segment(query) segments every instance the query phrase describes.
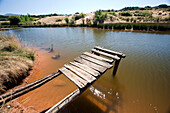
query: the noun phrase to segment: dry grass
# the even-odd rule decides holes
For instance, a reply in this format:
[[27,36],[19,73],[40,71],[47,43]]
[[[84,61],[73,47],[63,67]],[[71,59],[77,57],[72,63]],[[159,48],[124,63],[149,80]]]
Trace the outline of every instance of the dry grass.
[[22,79],[28,75],[28,71],[30,70],[33,65],[34,55],[34,53],[30,51],[26,48],[20,45],[19,41],[17,40],[15,36],[11,35],[12,36],[8,36],[4,34],[0,34],[0,94],[4,93],[7,90],[15,86],[20,83],[21,83]]

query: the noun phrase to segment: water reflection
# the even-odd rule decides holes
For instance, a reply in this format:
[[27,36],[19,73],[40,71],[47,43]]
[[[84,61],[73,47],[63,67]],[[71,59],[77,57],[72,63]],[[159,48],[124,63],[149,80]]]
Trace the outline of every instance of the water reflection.
[[79,113],[77,112],[81,111],[81,113],[88,113],[86,112],[93,113],[120,113],[122,108],[122,102],[123,100],[121,92],[122,88],[120,87],[122,87],[119,82],[116,76],[114,79],[113,77],[112,75],[102,75],[105,76],[111,76],[108,78],[112,78],[114,82],[113,81],[112,86],[109,82],[108,84],[109,81],[105,81],[104,80],[105,84],[101,84],[100,82],[103,82],[103,80],[99,80],[79,97],[68,105],[67,106],[67,107],[59,112],[64,113]]
[[92,35],[93,33],[93,37],[95,41],[96,46],[97,45],[100,45],[101,42],[106,43],[104,42],[106,37],[107,32],[103,30],[97,30],[95,29],[91,31],[93,31]]

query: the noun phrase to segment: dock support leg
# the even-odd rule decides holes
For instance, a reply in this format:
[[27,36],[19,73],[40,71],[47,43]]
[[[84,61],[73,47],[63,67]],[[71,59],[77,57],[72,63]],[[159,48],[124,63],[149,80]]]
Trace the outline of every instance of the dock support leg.
[[115,63],[113,71],[113,76],[115,76],[119,65],[121,58],[120,60],[116,60]]

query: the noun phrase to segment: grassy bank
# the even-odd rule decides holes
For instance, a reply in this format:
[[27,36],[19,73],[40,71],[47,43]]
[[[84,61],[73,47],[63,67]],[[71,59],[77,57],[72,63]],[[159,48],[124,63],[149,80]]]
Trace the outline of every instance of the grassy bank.
[[22,29],[22,27],[26,28],[33,27],[86,27],[99,28],[106,29],[121,30],[125,30],[129,29],[134,30],[151,31],[170,31],[170,23],[115,23],[111,24],[96,24],[98,25],[90,24],[82,24],[78,25],[74,24],[52,24],[36,25],[20,25],[16,26],[18,25],[13,26],[7,25],[0,26],[0,28],[17,28],[21,27]]
[[4,92],[13,87],[21,83],[22,79],[26,77],[28,75],[28,71],[30,70],[33,65],[34,55],[34,53],[30,51],[26,48],[20,45],[19,41],[17,40],[15,36],[8,36],[4,34],[0,34],[0,94],[4,93]]

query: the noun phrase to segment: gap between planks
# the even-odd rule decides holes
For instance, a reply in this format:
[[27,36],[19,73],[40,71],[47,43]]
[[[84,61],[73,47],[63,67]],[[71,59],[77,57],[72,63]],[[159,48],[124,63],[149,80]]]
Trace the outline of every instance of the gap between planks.
[[59,69],[64,75],[76,84],[79,88],[83,88],[87,85],[87,81],[86,81],[74,74],[74,73],[63,67]]
[[107,57],[112,58],[116,60],[120,60],[120,59],[117,55],[113,55],[100,51],[95,49],[91,49],[91,51],[98,54],[103,55]]
[[96,81],[96,78],[92,76],[92,75],[88,73],[73,65],[69,64],[65,65],[64,66],[72,71],[87,81],[89,82],[87,83],[90,83],[94,81],[95,79]]
[[106,67],[102,67],[102,66],[96,64],[86,60],[79,57],[75,58],[74,60],[78,62],[86,65],[102,73],[103,73],[108,69]]
[[111,50],[103,48],[99,46],[98,46],[93,47],[97,50],[99,50],[113,55],[119,55],[117,56],[125,58],[126,56],[126,55],[120,52],[118,52]]
[[109,59],[99,56],[96,55],[88,52],[84,52],[83,54],[91,57],[97,59],[101,61],[104,61],[109,63],[113,63],[114,60],[113,59]]
[[89,73],[96,77],[100,75],[101,74],[97,71],[86,65],[76,62],[70,62],[70,64],[71,64]]
[[109,68],[114,67],[112,65],[106,62],[102,61],[96,59],[85,55],[81,55],[80,57],[84,59],[94,63],[100,65],[104,67]]

